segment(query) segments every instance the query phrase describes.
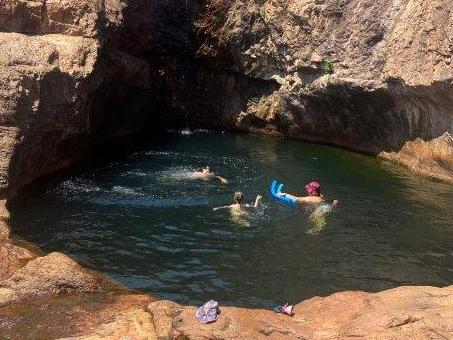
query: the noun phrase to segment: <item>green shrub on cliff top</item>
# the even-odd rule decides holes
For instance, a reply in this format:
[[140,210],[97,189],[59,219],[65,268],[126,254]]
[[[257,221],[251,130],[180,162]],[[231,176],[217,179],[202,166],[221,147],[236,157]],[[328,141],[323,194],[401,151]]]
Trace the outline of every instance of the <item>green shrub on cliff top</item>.
[[321,67],[322,71],[326,74],[332,74],[333,72],[333,62],[329,60],[325,59],[324,58],[321,62]]

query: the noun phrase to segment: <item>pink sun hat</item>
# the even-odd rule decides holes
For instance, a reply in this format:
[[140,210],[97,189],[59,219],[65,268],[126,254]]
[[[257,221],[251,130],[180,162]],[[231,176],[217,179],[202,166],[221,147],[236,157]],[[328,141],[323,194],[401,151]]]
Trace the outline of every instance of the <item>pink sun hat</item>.
[[315,181],[313,181],[304,186],[307,192],[310,196],[319,195],[320,195],[320,193],[321,187],[319,183]]

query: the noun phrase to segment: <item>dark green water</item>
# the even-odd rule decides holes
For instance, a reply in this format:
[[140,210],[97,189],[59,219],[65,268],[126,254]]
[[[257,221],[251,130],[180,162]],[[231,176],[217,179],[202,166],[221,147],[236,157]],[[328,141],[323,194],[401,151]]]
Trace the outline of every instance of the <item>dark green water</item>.
[[[453,283],[453,194],[451,186],[430,181],[408,173],[404,170],[372,158],[329,147],[245,134],[198,133],[188,136],[170,133],[143,150],[111,158],[91,160],[80,170],[75,169],[37,184],[27,190],[13,206],[13,222],[16,233],[47,251],[61,251],[88,266],[110,274],[127,286],[148,291],[158,296],[184,303],[198,304],[212,298],[224,305],[234,305],[267,307],[284,302],[296,303],[305,298],[346,290],[375,291],[402,285],[445,285]],[[284,206],[272,201],[267,192],[271,177],[285,182],[288,192],[301,193],[307,180],[318,179],[328,199],[339,198],[342,204],[338,210],[328,215],[324,226],[314,228],[307,209]],[[227,211],[212,211],[212,207],[229,204],[235,190],[243,190],[248,201],[253,201],[256,194],[263,194],[266,205],[264,209],[233,219]],[[229,185],[186,178],[188,173],[205,164],[231,181]]]

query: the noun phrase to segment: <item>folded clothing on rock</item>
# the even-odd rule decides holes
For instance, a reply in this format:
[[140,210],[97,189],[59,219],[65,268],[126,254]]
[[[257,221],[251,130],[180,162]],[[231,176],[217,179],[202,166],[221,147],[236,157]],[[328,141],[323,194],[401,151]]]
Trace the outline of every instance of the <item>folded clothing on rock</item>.
[[211,323],[217,321],[218,318],[220,313],[219,308],[219,303],[213,300],[209,300],[211,301],[206,302],[203,306],[199,307],[196,312],[196,317],[199,322],[205,324]]

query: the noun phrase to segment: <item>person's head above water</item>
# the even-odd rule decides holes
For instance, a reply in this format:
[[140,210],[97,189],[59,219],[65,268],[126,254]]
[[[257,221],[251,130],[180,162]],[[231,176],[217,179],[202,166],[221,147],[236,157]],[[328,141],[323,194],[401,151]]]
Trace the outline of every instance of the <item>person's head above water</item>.
[[244,196],[242,192],[235,192],[234,197],[234,203],[238,204],[242,204],[243,199],[243,195]]
[[320,196],[321,194],[321,187],[319,183],[315,181],[313,181],[304,186],[309,196]]

